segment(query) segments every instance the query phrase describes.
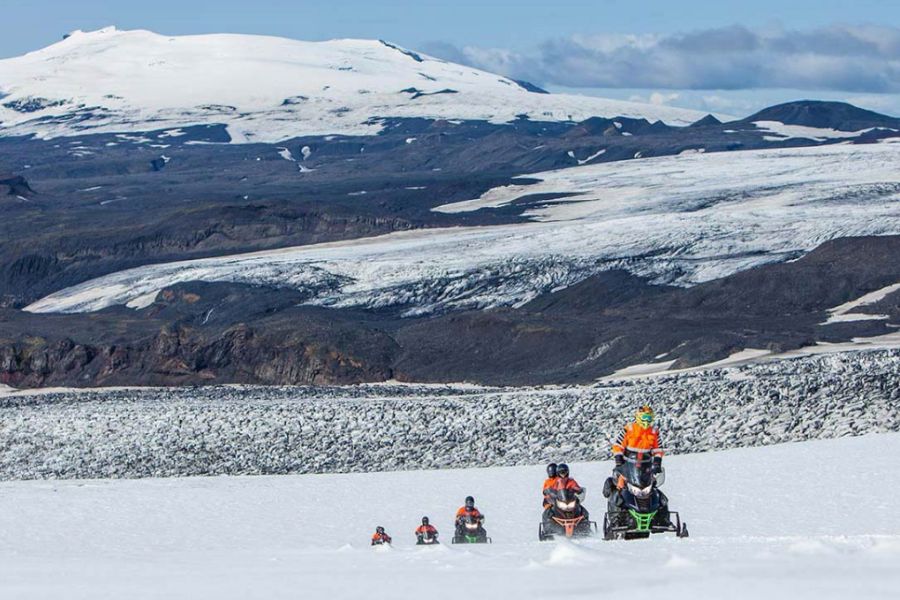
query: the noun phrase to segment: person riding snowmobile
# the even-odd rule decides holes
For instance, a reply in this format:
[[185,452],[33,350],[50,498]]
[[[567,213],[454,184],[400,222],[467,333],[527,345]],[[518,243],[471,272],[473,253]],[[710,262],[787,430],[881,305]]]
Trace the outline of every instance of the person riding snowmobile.
[[[578,498],[579,502],[583,502],[584,495],[587,489],[579,485],[575,479],[571,478],[568,464],[562,463],[556,466],[557,476],[551,487],[545,490],[546,496],[550,501],[550,505],[545,505],[544,517],[547,519],[552,509],[552,503],[562,490],[570,490],[575,493]],[[588,511],[581,504],[581,510],[585,517],[585,519],[589,519]]]
[[[662,473],[662,460],[664,452],[661,446],[659,429],[653,424],[655,416],[653,409],[648,405],[643,405],[636,410],[634,422],[627,424],[619,435],[612,448],[615,465],[613,472],[613,477],[608,479],[604,486],[604,496],[610,498],[610,507],[614,506],[616,493],[625,486],[625,479],[620,470],[624,465],[626,452],[650,453],[652,457],[652,473],[657,474]],[[661,491],[657,490],[660,496],[660,508],[658,516],[662,524],[669,524],[668,498]]]
[[438,543],[438,532],[436,528],[430,524],[428,516],[423,516],[420,526],[415,531],[418,544],[425,544],[429,538],[433,540],[433,543]]
[[389,545],[392,543],[392,539],[385,531],[384,527],[377,525],[375,534],[373,534],[371,542],[371,546],[380,545]]
[[467,540],[469,541],[473,538],[481,542],[487,542],[487,534],[483,526],[484,516],[475,506],[475,502],[473,496],[466,496],[465,503],[456,513],[454,543],[460,543]]
[[465,518],[470,516],[476,519],[481,523],[484,519],[484,515],[475,507],[473,496],[467,496],[465,500],[464,506],[459,508],[456,514],[456,523],[458,527]]
[[655,472],[660,472],[662,459],[664,452],[660,445],[660,434],[658,428],[653,425],[655,415],[653,409],[647,405],[643,405],[635,412],[635,421],[626,425],[613,445],[612,450],[616,466],[621,466],[624,462],[624,452],[629,449],[652,452]]
[[552,499],[548,491],[553,488],[558,478],[557,467],[557,463],[549,463],[546,468],[547,476],[542,486],[543,506],[545,510],[549,508],[552,503]]

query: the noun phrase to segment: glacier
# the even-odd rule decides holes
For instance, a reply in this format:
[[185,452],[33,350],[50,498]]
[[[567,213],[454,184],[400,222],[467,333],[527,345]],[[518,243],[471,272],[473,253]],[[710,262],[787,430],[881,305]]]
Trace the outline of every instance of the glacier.
[[335,307],[398,308],[409,316],[453,310],[520,305],[542,293],[570,285],[608,269],[624,269],[658,283],[688,286],[768,263],[795,259],[829,240],[849,236],[900,234],[900,146],[895,144],[839,145],[820,147],[694,154],[587,165],[527,176],[538,183],[508,185],[493,189],[475,199],[438,206],[434,211],[457,212],[519,206],[528,221],[509,225],[413,230],[378,237],[139,267],[107,275],[51,294],[25,308],[32,312],[90,312],[116,305],[147,306],[159,290],[176,283],[191,281],[224,281],[298,288],[311,294],[307,303]]

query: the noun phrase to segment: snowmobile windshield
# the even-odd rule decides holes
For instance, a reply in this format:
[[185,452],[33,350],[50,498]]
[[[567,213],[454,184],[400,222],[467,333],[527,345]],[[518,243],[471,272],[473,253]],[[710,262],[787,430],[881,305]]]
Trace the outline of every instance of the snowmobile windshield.
[[559,491],[556,497],[555,504],[556,510],[567,513],[575,512],[577,510],[579,502],[576,494],[573,490],[567,489]]
[[635,452],[630,450],[626,452],[624,465],[620,469],[621,474],[625,477],[627,483],[631,484],[640,488],[645,488],[653,484],[653,469],[652,456],[650,452]]

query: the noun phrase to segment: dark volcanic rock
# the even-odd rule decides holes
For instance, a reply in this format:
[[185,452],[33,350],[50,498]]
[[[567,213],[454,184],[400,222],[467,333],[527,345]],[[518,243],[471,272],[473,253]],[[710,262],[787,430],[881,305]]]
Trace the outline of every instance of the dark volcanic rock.
[[0,196],[6,195],[26,197],[27,198],[32,196],[36,193],[30,186],[27,180],[22,176],[0,174]]
[[749,347],[781,352],[813,344],[889,333],[900,314],[900,293],[891,294],[867,309],[892,318],[825,325],[828,309],[900,281],[900,236],[836,239],[797,261],[763,266],[689,288],[659,286],[619,270],[599,274],[565,289],[542,296],[519,308],[466,312],[412,319],[366,311],[297,306],[307,297],[302,292],[230,283],[184,283],[163,290],[149,307],[136,311],[119,307],[82,315],[38,315],[0,309],[0,382],[16,386],[145,384],[166,385],[213,383],[321,384],[371,382],[392,379],[422,382],[473,382],[496,384],[584,383],[636,363],[673,362],[676,368],[712,362]]
[[900,128],[900,119],[859,108],[847,103],[804,100],[769,107],[743,120],[743,122],[751,123],[757,121],[777,121],[785,124],[821,128],[828,128],[843,131],[855,131],[875,127]]
[[690,127],[695,128],[711,126],[717,126],[722,124],[722,122],[714,116],[709,114],[697,121],[691,124]]

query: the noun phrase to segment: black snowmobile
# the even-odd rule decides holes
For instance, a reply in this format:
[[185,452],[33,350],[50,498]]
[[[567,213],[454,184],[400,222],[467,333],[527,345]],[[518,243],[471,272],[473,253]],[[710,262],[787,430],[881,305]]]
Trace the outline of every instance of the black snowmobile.
[[588,511],[582,506],[583,494],[579,497],[573,490],[562,490],[557,492],[550,508],[545,510],[542,522],[539,527],[539,541],[553,540],[557,535],[569,538],[591,536],[597,529],[597,523],[590,520]]
[[651,533],[674,533],[679,537],[688,537],[687,525],[682,523],[678,513],[669,511],[667,497],[658,489],[665,481],[665,471],[660,467],[659,474],[654,474],[653,457],[649,451],[634,451],[629,449],[625,454],[623,464],[614,470],[614,476],[607,479],[604,485],[603,493],[608,499],[608,510],[604,519],[603,531],[605,540],[649,538]]
[[462,518],[458,521],[455,534],[452,540],[452,544],[477,543],[492,543],[491,539],[482,525],[481,520],[471,515]]

